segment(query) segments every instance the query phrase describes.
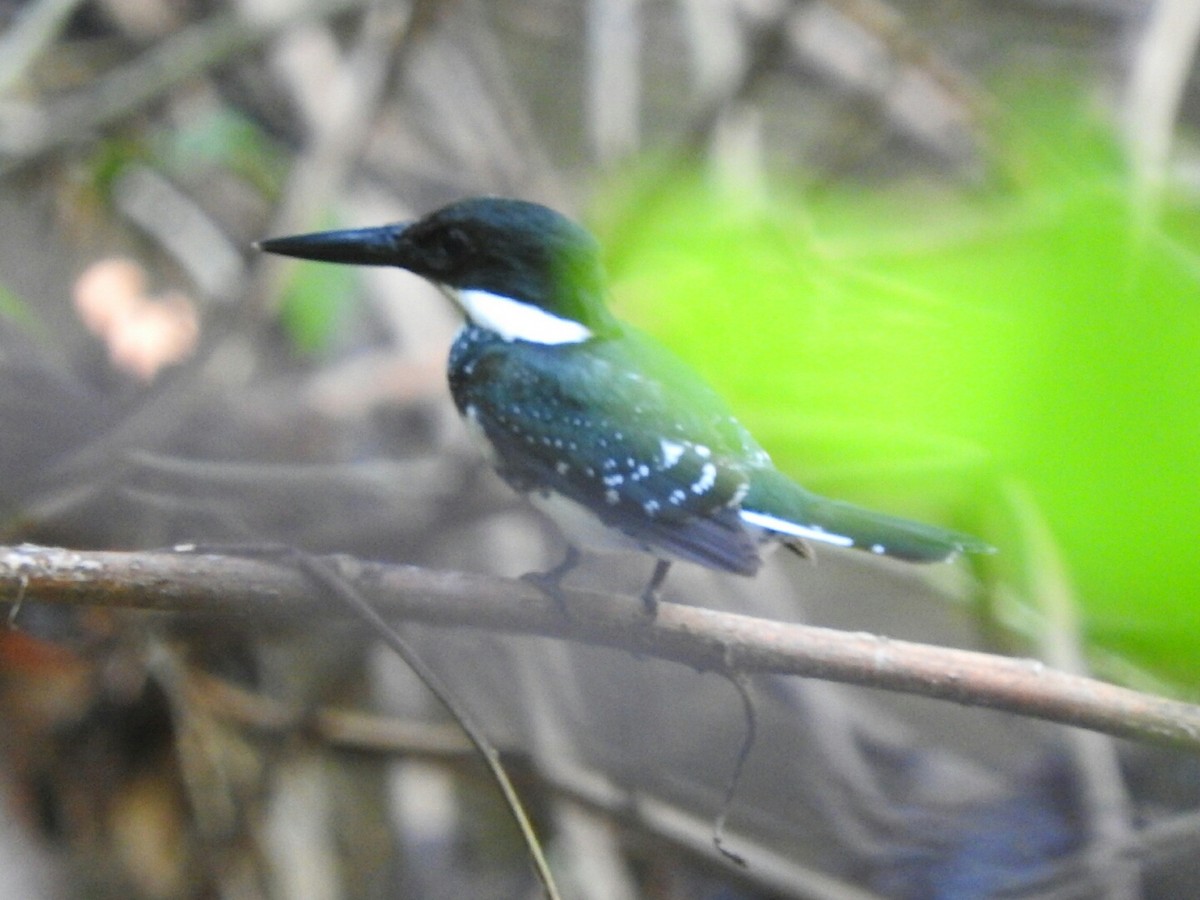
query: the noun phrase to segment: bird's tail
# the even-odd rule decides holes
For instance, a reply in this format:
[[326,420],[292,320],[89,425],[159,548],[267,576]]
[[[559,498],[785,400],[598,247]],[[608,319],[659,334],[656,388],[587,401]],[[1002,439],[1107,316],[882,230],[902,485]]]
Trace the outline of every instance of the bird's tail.
[[831,500],[809,492],[777,471],[755,473],[751,489],[743,501],[741,516],[746,523],[762,528],[786,542],[790,538],[799,543],[816,542],[858,549],[912,562],[942,562],[961,552],[992,552],[994,548],[975,537],[926,524],[869,510],[841,501]]

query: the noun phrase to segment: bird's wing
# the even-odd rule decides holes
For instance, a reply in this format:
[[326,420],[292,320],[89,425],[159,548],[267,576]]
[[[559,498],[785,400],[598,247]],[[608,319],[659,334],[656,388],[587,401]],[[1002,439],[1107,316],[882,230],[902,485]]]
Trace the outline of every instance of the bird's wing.
[[[707,386],[675,363],[658,364],[642,350],[630,358],[628,346],[497,344],[486,347],[474,362],[470,382],[455,393],[461,412],[483,429],[498,453],[497,469],[518,491],[553,490],[585,506],[606,524],[655,549],[714,568],[752,574],[760,564],[756,540],[739,518],[738,505],[748,489],[755,456],[748,457],[743,443],[750,440]],[[502,399],[485,386],[505,385]]]

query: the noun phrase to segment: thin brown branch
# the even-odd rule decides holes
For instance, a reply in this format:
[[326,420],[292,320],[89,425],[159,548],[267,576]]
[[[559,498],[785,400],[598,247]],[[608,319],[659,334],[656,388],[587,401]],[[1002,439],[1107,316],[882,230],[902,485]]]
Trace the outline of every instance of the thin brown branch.
[[[386,616],[445,626],[463,626],[576,640],[676,661],[698,669],[757,674],[800,675],[987,707],[1134,739],[1200,750],[1200,707],[1053,670],[1038,662],[893,640],[878,635],[791,624],[665,603],[654,622],[647,622],[637,599],[568,590],[570,616],[564,616],[554,601],[521,580],[371,563],[335,556],[329,561]],[[10,602],[57,603],[281,620],[343,615],[342,609],[328,606],[300,572],[252,558],[164,552],[87,552],[24,545],[0,548],[0,599]]]
[[[455,725],[406,720],[337,707],[299,708],[246,689],[194,668],[188,674],[188,694],[210,714],[263,732],[288,733],[301,728],[336,747],[358,753],[428,757],[452,768],[474,751],[472,745]],[[617,785],[598,772],[559,757],[549,768],[530,760],[537,778],[557,795],[637,830],[641,848],[647,835],[669,847],[710,862],[724,861],[712,842],[712,821],[657,797]],[[835,897],[839,900],[879,900],[879,895],[789,859],[742,833],[733,835],[751,865],[736,872],[736,879],[782,896]],[[463,775],[479,777],[476,770],[456,769]]]
[[[1091,870],[1091,883],[1097,886],[1097,899],[1138,897],[1142,874],[1141,862],[1135,857],[1121,855],[1120,849],[1133,841],[1135,831],[1133,805],[1124,778],[1115,741],[1094,732],[1073,731],[1067,744],[1075,760],[1082,809],[1087,813],[1088,852],[1082,855],[1084,864]],[[1050,526],[1029,489],[1014,483],[1006,485],[1005,497],[1021,530],[1029,595],[1037,598],[1045,621],[1040,633],[1041,657],[1061,671],[1079,674],[1088,673],[1080,617],[1067,565]]]
[[335,598],[353,615],[365,624],[397,655],[454,719],[470,741],[489,770],[526,845],[536,872],[549,900],[561,900],[559,889],[531,820],[500,758],[499,752],[474,717],[417,651],[415,646],[385,619],[371,602],[362,595],[361,591],[340,575],[329,562],[299,551],[290,551],[288,561],[315,583],[324,588],[330,598]]

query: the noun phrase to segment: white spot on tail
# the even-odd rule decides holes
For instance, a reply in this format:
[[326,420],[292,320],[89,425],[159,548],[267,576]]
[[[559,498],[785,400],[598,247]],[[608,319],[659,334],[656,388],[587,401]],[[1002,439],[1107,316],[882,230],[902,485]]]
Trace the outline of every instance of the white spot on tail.
[[711,463],[705,463],[701,470],[700,478],[691,486],[692,492],[698,495],[702,495],[711,489],[715,484],[717,476],[717,470],[715,465]]
[[686,449],[683,444],[673,441],[665,439],[660,439],[660,445],[663,461],[663,469],[669,469],[676,465],[683,455]]
[[853,538],[826,531],[819,526],[807,526],[749,510],[742,510],[739,515],[744,522],[770,531],[843,547],[851,547],[855,544]]

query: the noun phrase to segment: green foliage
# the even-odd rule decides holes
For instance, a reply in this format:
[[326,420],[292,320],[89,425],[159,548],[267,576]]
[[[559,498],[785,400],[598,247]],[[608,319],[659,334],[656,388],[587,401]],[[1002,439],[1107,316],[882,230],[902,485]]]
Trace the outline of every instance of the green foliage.
[[34,327],[38,324],[28,305],[19,297],[2,284],[0,284],[0,319],[9,319],[14,323],[29,327]]
[[185,172],[220,167],[234,173],[268,196],[275,194],[283,177],[282,161],[284,157],[267,137],[260,125],[231,110],[217,107],[203,114],[188,119],[179,127],[159,134],[158,156],[169,170]]
[[114,184],[128,165],[135,162],[148,162],[149,153],[144,143],[135,138],[120,134],[101,141],[94,147],[88,160],[87,170],[89,178],[89,184],[96,197],[106,197],[111,194]]
[[326,348],[335,335],[338,323],[346,309],[348,297],[352,296],[355,274],[351,267],[323,265],[299,265],[295,267],[298,276],[293,278],[284,294],[280,312],[280,322],[297,350],[306,354],[318,353]]
[[1062,105],[1027,132],[1012,155],[1022,178],[1001,191],[965,196],[927,185],[910,185],[874,195],[846,186],[805,194],[777,189],[769,203],[752,205],[688,177],[662,189],[610,235],[617,308],[691,360],[718,386],[782,466],[813,488],[978,532],[1001,548],[997,571],[1016,571],[1028,556],[1020,531],[993,515],[1005,478],[1027,487],[1056,537],[1094,639],[1194,688],[1200,667],[1200,574],[1192,555],[1200,524],[1200,227],[1196,209],[1169,200],[1159,222],[1142,221],[1110,136],[1064,114]]

